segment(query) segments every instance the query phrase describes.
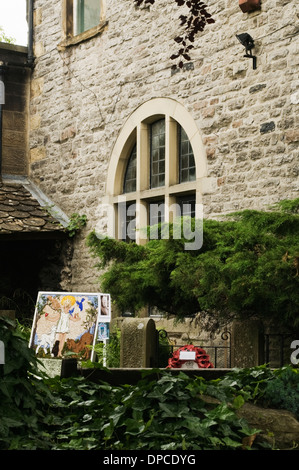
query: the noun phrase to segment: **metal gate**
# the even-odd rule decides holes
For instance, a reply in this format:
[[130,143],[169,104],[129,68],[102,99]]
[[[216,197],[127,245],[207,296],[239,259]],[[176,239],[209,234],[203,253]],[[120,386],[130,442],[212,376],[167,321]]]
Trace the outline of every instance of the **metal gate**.
[[[231,368],[231,331],[224,331],[219,336],[216,343],[208,343],[207,340],[201,340],[199,339],[190,344],[204,349],[210,357],[210,362],[213,364],[214,368]],[[168,360],[172,355],[175,350],[186,345],[187,344],[172,344],[169,340],[168,333],[162,329],[157,332],[158,367],[163,368],[167,366]]]

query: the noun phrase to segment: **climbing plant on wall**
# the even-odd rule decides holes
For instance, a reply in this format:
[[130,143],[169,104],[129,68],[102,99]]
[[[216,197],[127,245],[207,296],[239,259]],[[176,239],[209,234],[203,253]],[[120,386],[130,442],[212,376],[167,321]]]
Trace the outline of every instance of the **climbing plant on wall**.
[[[174,60],[178,59],[178,64],[173,65],[174,69],[178,67],[182,68],[185,61],[191,61],[190,51],[194,48],[193,42],[194,43],[196,35],[204,30],[207,24],[211,24],[215,22],[211,15],[207,10],[207,7],[205,3],[199,0],[173,0],[177,6],[181,8],[181,13],[179,16],[181,30],[181,34],[177,35],[174,40],[179,46],[178,51],[171,55],[170,59]],[[145,5],[144,6],[155,4],[156,0],[133,0],[137,6]]]
[[100,238],[93,231],[88,237],[87,242],[94,256],[98,258],[97,266],[105,270],[100,279],[102,288],[110,293],[121,311],[130,311],[134,313],[146,306],[155,306],[160,310],[180,318],[206,312],[217,326],[217,322],[254,316],[267,320],[273,320],[277,326],[282,325],[290,328],[299,327],[299,213],[299,199],[292,201],[284,201],[268,211],[245,210],[234,214],[222,221],[210,220],[203,220],[203,244],[200,250],[184,250],[184,239],[176,239],[171,235],[166,239],[151,240],[145,245],[141,246],[104,237]]

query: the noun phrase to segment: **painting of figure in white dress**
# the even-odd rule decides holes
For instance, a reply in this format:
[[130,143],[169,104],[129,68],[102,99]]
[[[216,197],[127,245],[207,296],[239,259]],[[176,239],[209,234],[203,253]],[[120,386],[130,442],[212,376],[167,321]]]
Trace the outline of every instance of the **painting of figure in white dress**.
[[92,347],[97,340],[96,330],[99,322],[109,323],[111,318],[110,299],[110,294],[47,292],[39,292],[36,305],[29,346],[34,349],[38,357],[44,357],[61,358],[66,356],[71,357],[73,356],[79,359],[87,359],[91,358]]

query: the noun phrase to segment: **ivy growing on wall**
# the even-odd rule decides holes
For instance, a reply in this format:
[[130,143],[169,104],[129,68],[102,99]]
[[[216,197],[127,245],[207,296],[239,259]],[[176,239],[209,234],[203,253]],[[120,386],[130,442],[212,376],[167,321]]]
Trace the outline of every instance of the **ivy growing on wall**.
[[86,225],[87,221],[87,216],[85,215],[80,215],[76,213],[73,213],[70,218],[69,224],[66,228],[67,234],[68,232],[69,237],[73,238],[78,231],[79,231]]

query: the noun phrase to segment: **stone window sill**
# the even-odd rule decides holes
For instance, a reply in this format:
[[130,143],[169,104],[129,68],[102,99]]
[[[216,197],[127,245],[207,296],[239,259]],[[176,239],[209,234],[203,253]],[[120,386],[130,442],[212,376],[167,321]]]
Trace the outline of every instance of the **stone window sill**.
[[96,26],[75,36],[71,36],[66,38],[59,43],[57,47],[58,47],[58,50],[64,50],[68,47],[70,47],[76,45],[85,41],[102,33],[106,27],[108,23],[108,21],[102,21]]

